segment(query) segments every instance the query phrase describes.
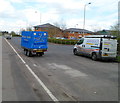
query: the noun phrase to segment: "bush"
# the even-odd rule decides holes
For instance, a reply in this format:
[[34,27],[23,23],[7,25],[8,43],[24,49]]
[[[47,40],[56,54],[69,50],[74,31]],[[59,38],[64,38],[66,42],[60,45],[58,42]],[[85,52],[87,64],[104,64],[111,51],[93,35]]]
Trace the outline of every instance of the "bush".
[[117,61],[120,62],[120,56],[118,54],[117,59]]
[[120,37],[116,40],[118,40],[118,54],[120,54]]
[[12,37],[21,37],[21,35],[19,35],[15,34],[17,35],[12,35]]
[[76,44],[78,40],[69,40],[67,39],[63,40],[59,39],[49,38],[48,41],[49,42],[60,44],[72,45]]

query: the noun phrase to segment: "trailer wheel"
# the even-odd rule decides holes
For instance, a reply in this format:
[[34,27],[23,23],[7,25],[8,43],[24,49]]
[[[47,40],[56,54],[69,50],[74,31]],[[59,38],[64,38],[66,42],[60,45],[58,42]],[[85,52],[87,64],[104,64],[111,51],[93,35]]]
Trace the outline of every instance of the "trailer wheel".
[[96,61],[97,60],[97,56],[96,53],[93,53],[92,56],[92,60]]
[[27,51],[27,56],[29,57],[33,56],[32,55],[31,51]]
[[27,51],[28,50],[24,49],[24,54],[27,55]]
[[44,54],[44,52],[41,52],[36,54],[39,56],[45,55]]

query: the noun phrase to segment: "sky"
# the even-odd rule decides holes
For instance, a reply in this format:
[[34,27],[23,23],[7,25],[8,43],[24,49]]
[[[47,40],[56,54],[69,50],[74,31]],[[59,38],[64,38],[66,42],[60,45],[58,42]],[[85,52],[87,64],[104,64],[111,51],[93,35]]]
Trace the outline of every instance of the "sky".
[[[84,8],[86,4],[85,21],[85,29],[92,31],[101,30],[105,29],[108,30],[111,28],[109,27],[116,24],[118,20],[118,1],[120,0],[0,0],[0,31],[9,31],[9,32],[13,31],[18,32],[22,29],[24,29],[28,27],[32,27],[38,25],[48,23],[54,24],[56,23],[60,25],[66,25],[66,28],[78,28],[82,29],[83,28],[84,14]],[[87,4],[90,2],[92,4]]]

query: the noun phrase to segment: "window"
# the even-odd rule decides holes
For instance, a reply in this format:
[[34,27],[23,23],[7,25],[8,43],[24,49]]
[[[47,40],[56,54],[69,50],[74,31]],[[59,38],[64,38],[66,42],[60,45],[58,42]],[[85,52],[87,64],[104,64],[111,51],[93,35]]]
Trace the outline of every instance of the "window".
[[77,44],[79,45],[83,43],[84,42],[84,38],[81,38],[78,42]]
[[37,26],[35,29],[36,30],[38,30]]

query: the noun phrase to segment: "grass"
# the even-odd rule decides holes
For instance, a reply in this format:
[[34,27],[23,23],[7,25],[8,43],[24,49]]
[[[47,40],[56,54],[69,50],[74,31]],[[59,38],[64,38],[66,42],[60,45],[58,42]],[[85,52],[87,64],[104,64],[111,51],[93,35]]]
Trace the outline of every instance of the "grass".
[[117,61],[120,62],[120,55],[117,56]]

